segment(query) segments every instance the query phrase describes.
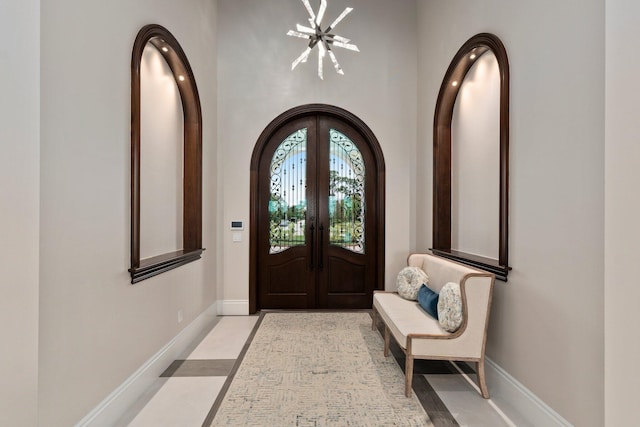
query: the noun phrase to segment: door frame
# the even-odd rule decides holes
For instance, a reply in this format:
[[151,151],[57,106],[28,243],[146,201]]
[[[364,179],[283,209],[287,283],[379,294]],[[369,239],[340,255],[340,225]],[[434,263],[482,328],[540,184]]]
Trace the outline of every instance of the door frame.
[[373,287],[376,291],[384,288],[385,253],[385,165],[382,150],[373,132],[363,121],[353,114],[339,107],[325,104],[306,104],[288,110],[278,116],[263,130],[254,147],[250,167],[250,208],[249,231],[250,248],[249,271],[249,311],[251,315],[258,311],[258,289],[259,285],[258,270],[258,221],[259,179],[258,172],[261,157],[267,144],[275,132],[289,122],[308,115],[322,115],[331,116],[344,121],[354,128],[361,135],[371,151],[374,158],[376,182],[376,203],[368,208],[374,209],[376,215],[375,226],[377,234],[376,261],[376,282]]

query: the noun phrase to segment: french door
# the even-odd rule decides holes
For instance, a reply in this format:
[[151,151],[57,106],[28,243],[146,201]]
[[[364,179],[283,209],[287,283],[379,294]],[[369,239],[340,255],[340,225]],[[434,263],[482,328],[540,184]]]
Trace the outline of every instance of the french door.
[[258,171],[257,218],[257,295],[259,308],[307,309],[312,308],[371,308],[373,290],[377,287],[379,239],[378,232],[378,180],[374,155],[365,139],[348,121],[326,114],[309,114],[290,120],[276,130],[266,142],[259,160]]

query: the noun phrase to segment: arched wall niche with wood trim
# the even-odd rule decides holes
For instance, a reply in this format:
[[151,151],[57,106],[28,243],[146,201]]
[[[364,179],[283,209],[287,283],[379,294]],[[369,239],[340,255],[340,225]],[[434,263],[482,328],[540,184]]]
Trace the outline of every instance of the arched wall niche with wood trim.
[[[194,76],[186,55],[175,37],[165,27],[155,24],[145,25],[139,32],[134,43],[131,66],[131,266],[129,270],[132,284],[200,259],[203,251],[202,244],[202,120],[200,100]],[[141,67],[143,52],[148,45],[153,46],[161,54],[171,71],[179,92],[183,116],[183,163],[182,186],[182,247],[177,247],[172,251],[140,260],[141,234],[141,204],[141,118],[142,114],[141,91]]]
[[[509,152],[509,64],[505,47],[498,37],[489,33],[481,33],[472,37],[463,44],[454,57],[445,74],[439,93],[435,110],[433,147],[434,165],[432,253],[494,273],[498,279],[506,281],[510,268],[508,262],[508,244]],[[495,219],[498,225],[498,259],[463,252],[452,248],[452,122],[456,100],[466,76],[478,58],[488,52],[494,53],[498,65],[500,82],[499,108],[499,183],[498,218]],[[488,169],[487,173],[494,172]]]

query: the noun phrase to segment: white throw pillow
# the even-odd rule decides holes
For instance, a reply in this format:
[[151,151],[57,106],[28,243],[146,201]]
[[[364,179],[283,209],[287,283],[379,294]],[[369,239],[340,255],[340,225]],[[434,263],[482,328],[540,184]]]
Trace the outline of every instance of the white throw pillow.
[[439,294],[438,307],[437,305],[439,325],[445,330],[449,332],[455,332],[461,325],[463,320],[462,311],[462,301],[459,284],[454,282],[449,282],[443,286]]
[[417,300],[418,291],[423,284],[428,284],[428,276],[423,270],[418,267],[405,267],[399,273],[396,281],[398,294],[403,298],[410,300]]

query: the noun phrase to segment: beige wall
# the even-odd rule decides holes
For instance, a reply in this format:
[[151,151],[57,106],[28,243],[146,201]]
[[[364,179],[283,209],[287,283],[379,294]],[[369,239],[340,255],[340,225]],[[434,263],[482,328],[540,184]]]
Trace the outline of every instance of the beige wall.
[[637,400],[640,375],[633,369],[628,369],[628,362],[640,360],[640,341],[637,328],[640,323],[640,311],[637,307],[640,300],[640,288],[633,278],[638,264],[637,243],[640,239],[640,196],[637,190],[640,179],[640,147],[638,143],[640,131],[640,108],[637,103],[640,92],[640,60],[632,53],[637,47],[640,36],[640,3],[633,0],[606,0],[607,27],[606,38],[606,98],[605,207],[605,373],[605,418],[607,426],[623,426],[637,424]]
[[411,189],[416,136],[416,63],[415,50],[416,36],[415,1],[349,0],[330,1],[325,19],[328,24],[348,5],[355,9],[336,29],[336,33],[349,38],[360,47],[360,54],[336,48],[336,55],[345,72],[344,76],[337,75],[330,64],[325,64],[324,82],[317,78],[317,52],[308,61],[291,72],[291,63],[305,48],[305,41],[284,35],[298,23],[305,24],[307,17],[305,7],[299,1],[221,0],[219,4],[219,125],[218,138],[220,142],[219,173],[222,194],[221,211],[222,285],[219,289],[218,299],[230,301],[247,301],[249,256],[248,226],[243,233],[243,242],[233,243],[229,225],[232,220],[241,220],[249,224],[249,167],[253,148],[262,130],[279,114],[295,106],[310,103],[323,103],[336,105],[352,112],[369,125],[380,142],[386,162],[386,283],[395,287],[395,275],[406,264],[406,256],[412,245]]
[[39,116],[40,30],[39,25],[40,1],[26,0],[18,2],[0,2],[0,39],[6,41],[0,45],[0,275],[0,335],[2,342],[0,353],[0,424],[18,427],[35,425],[37,418],[38,352],[38,302],[39,178],[40,155],[39,138],[40,131]]
[[454,108],[451,125],[451,249],[496,259],[499,257],[499,231],[500,163],[500,76],[497,60],[494,54],[489,52],[476,59],[461,85]]
[[[489,357],[571,423],[581,426],[602,426],[604,419],[604,304],[604,235],[603,231],[604,171],[604,1],[590,0],[578,3],[547,0],[525,3],[506,0],[451,0],[446,2],[418,1],[419,54],[418,163],[432,165],[432,125],[435,102],[442,78],[454,54],[467,39],[479,32],[492,32],[502,39],[508,52],[511,70],[510,213],[510,263],[513,268],[508,283],[497,282],[487,350]],[[431,167],[423,167],[417,173],[417,216],[427,219],[417,224],[417,250],[427,249],[431,242]]]
[[140,69],[140,144],[141,148],[140,171],[140,258],[143,259],[183,249],[183,166],[184,162],[183,147],[184,134],[183,113],[179,89],[170,67],[158,49],[148,42],[143,51]]
[[[39,417],[42,426],[69,426],[82,418],[205,309],[215,302],[216,220],[215,202],[216,198],[216,49],[215,40],[216,2],[207,0],[169,1],[130,1],[88,2],[80,0],[53,0],[42,3],[41,108],[41,168]],[[204,162],[204,246],[208,249],[200,260],[132,286],[129,282],[130,148],[130,66],[133,43],[139,28],[150,23],[158,23],[168,28],[178,40],[189,58],[200,92],[204,123],[203,140]],[[178,324],[177,310],[183,310],[185,320]]]

